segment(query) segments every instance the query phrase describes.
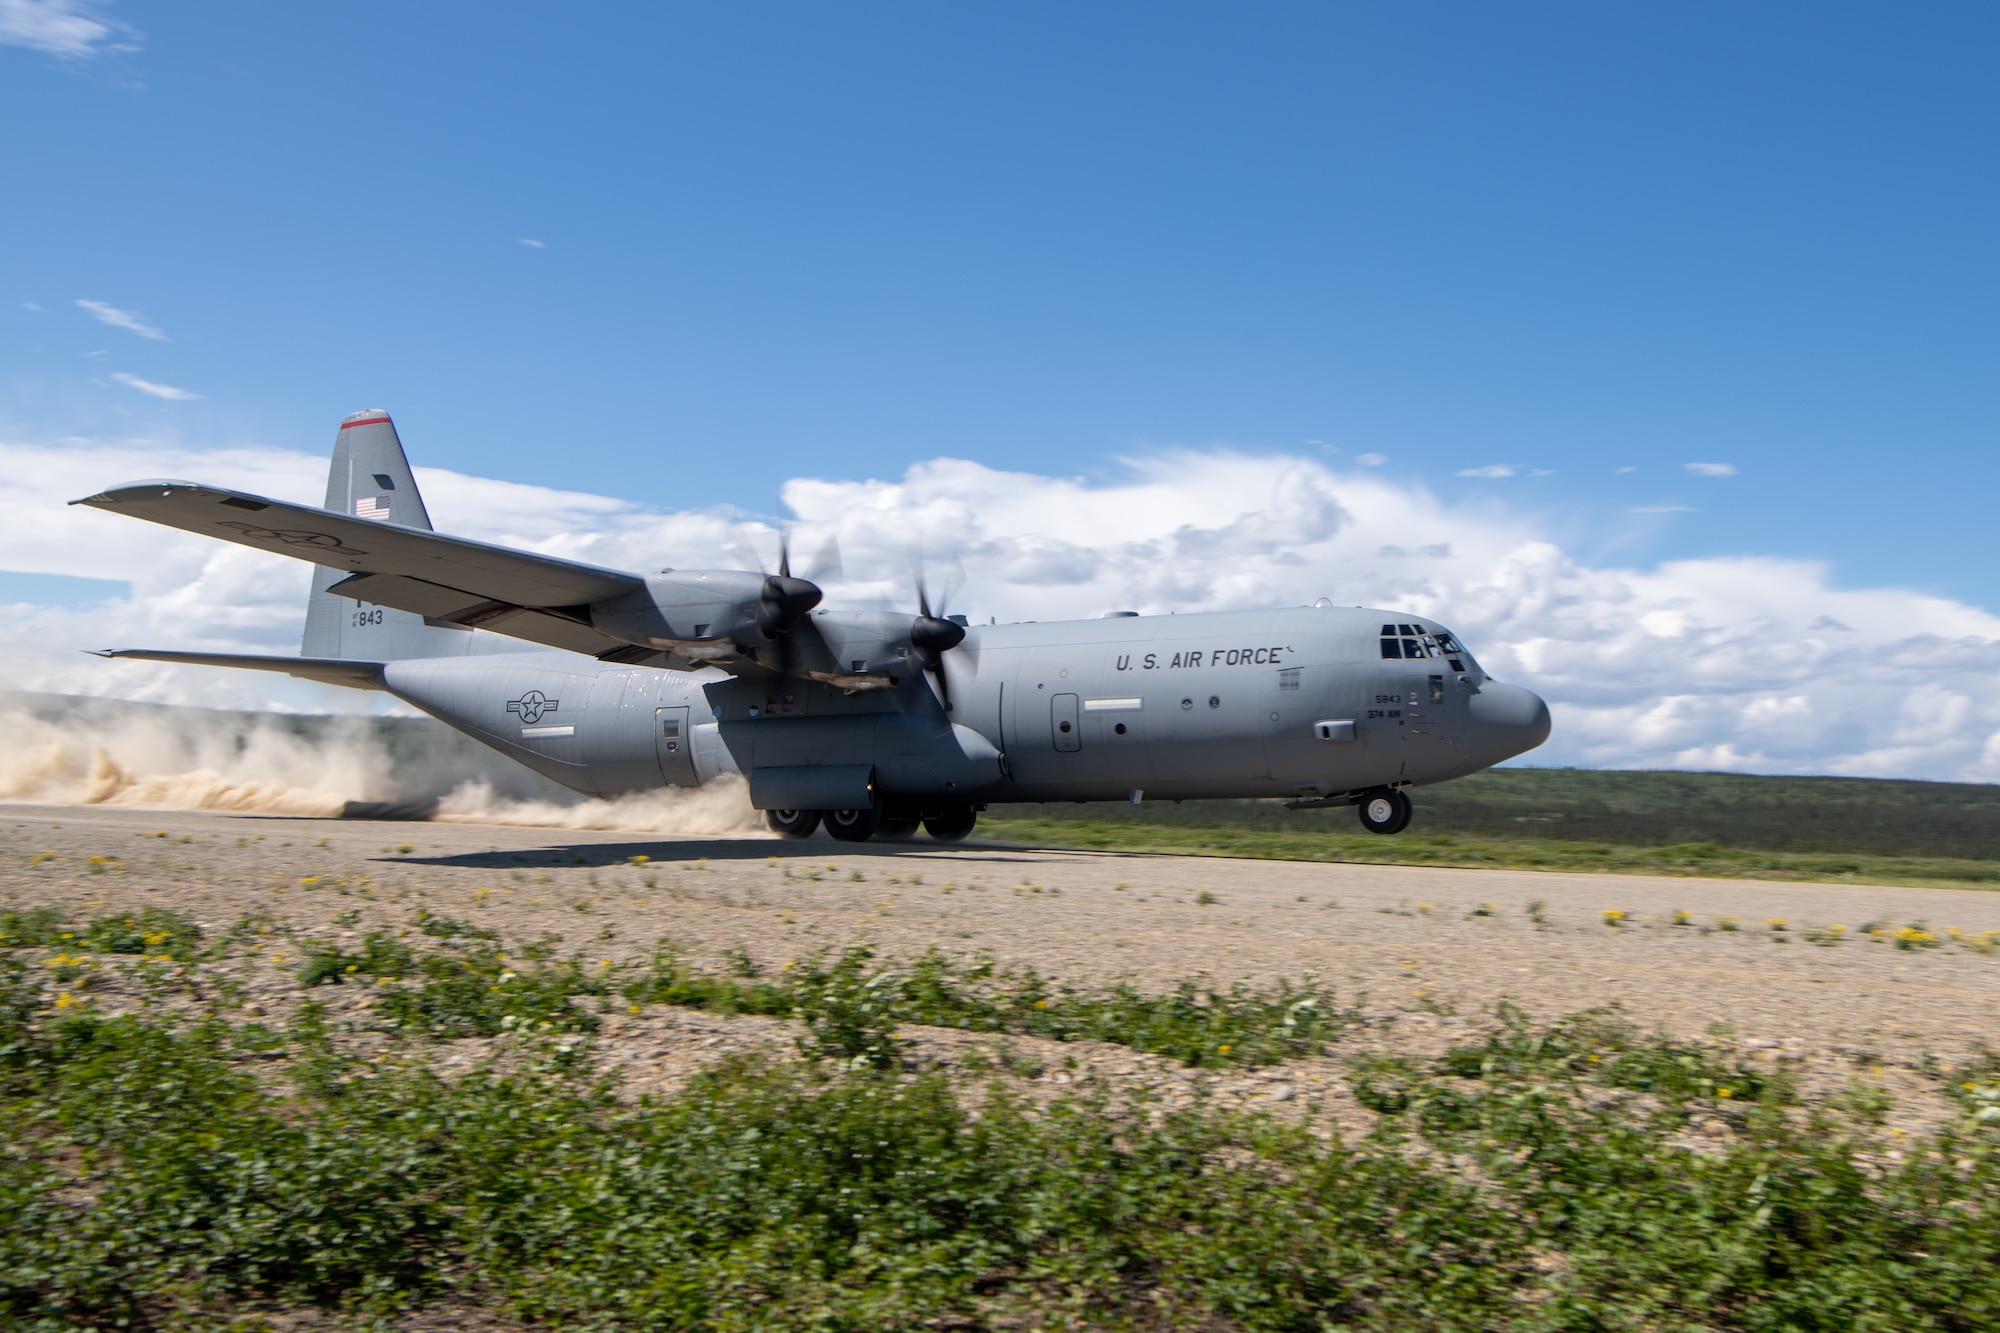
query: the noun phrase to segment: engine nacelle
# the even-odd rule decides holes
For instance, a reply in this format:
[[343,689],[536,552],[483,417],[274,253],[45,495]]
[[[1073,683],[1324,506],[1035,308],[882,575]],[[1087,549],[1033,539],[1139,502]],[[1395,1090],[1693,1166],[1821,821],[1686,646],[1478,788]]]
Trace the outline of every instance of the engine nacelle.
[[695,662],[732,663],[751,656],[771,671],[862,692],[891,689],[964,638],[964,628],[946,621],[894,612],[815,612],[821,590],[806,580],[736,571],[673,571],[647,576],[643,590],[588,608],[593,627],[625,642],[665,651]]
[[742,571],[670,571],[645,577],[645,587],[613,602],[594,604],[588,609],[593,626],[602,632],[629,643],[670,651],[694,661],[724,661],[738,658],[766,641],[760,624],[766,576]]

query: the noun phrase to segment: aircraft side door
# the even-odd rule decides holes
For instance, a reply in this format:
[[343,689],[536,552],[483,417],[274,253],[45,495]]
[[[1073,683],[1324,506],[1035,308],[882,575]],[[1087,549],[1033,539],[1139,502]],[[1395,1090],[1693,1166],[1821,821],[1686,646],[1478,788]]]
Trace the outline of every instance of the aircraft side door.
[[657,707],[654,711],[654,740],[655,752],[661,776],[667,785],[692,787],[698,785],[690,726],[690,709],[686,706]]
[[1079,752],[1082,747],[1082,737],[1079,696],[1073,693],[1059,693],[1050,697],[1050,716],[1051,740],[1056,751],[1066,753]]

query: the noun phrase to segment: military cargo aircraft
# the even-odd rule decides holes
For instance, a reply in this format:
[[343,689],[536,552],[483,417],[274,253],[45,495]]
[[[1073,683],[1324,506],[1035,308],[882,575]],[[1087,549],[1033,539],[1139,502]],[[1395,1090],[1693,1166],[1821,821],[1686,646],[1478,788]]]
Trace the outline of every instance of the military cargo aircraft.
[[604,796],[744,775],[752,802],[778,834],[805,838],[821,825],[835,839],[967,836],[990,803],[1282,797],[1295,809],[1355,805],[1365,829],[1393,835],[1412,817],[1407,789],[1471,774],[1540,745],[1551,729],[1546,704],[1528,690],[1491,679],[1449,630],[1423,616],[1318,603],[1311,607],[971,626],[932,601],[919,580],[917,614],[826,609],[816,583],[793,574],[788,551],[776,570],[623,571],[435,533],[389,413],[370,409],[343,419],[322,509],[180,480],[135,481],[74,502],[316,563],[300,657],[122,649],[100,656],[256,669],[391,694],[580,794]]

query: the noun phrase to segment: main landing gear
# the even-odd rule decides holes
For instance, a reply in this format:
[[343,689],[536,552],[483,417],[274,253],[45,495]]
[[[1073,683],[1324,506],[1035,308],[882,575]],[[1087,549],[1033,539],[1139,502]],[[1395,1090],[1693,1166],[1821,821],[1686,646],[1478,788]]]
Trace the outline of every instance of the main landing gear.
[[1358,803],[1357,809],[1362,826],[1371,833],[1387,835],[1401,832],[1411,821],[1414,806],[1406,793],[1396,788],[1369,794]]
[[920,823],[932,839],[943,842],[958,842],[971,834],[976,826],[977,810],[970,804],[888,811],[879,808],[825,811],[797,810],[766,810],[766,826],[781,836],[792,839],[806,839],[823,823],[828,834],[838,841],[899,840],[912,836]]
[[820,823],[822,812],[810,810],[774,810],[765,811],[766,825],[774,832],[786,838],[802,839],[810,836]]
[[863,842],[873,836],[882,824],[882,812],[878,806],[862,809],[824,811],[821,817],[828,834],[836,840],[847,842]]

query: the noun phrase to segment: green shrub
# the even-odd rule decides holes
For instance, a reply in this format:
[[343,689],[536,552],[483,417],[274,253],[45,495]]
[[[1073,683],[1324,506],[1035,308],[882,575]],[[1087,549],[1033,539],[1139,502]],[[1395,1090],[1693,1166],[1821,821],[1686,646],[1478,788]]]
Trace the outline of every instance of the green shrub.
[[574,997],[607,994],[610,988],[602,970],[594,976],[577,961],[530,964],[510,961],[494,946],[484,946],[453,954],[429,954],[418,959],[412,980],[383,987],[379,1008],[402,1028],[444,1038],[495,1035],[506,1030],[594,1032],[600,1019],[573,1003]]
[[305,945],[306,960],[299,974],[301,982],[308,987],[362,980],[398,979],[409,975],[416,969],[416,956],[406,944],[388,931],[378,930],[365,936],[360,951],[351,954],[315,940]]
[[204,935],[199,926],[185,915],[169,909],[150,908],[107,915],[72,924],[61,907],[43,906],[24,910],[0,908],[0,949],[51,947],[113,954],[167,956],[184,962],[193,960]]
[[65,923],[65,914],[62,909],[52,906],[41,906],[27,909],[0,909],[0,948],[16,949],[51,946],[56,943]]
[[[220,1325],[255,1301],[387,1312],[456,1290],[551,1325],[608,1329],[909,1328],[1065,1318],[1075,1325],[1265,1330],[1980,1329],[2000,1319],[1990,1273],[2000,1256],[2000,1179],[1992,1141],[1948,1133],[1887,1164],[1880,1145],[1759,1105],[1730,1140],[1699,1151],[1681,1144],[1686,1115],[1654,1097],[1605,1098],[1602,1065],[1573,1059],[1586,1044],[1637,1057],[1649,1041],[1591,1017],[1531,1051],[1526,1027],[1495,1033],[1475,1079],[1403,1066],[1397,1108],[1370,1135],[1328,1144],[1297,1126],[1197,1106],[1168,1114],[1090,1093],[1035,1107],[994,1091],[970,1108],[944,1079],[735,1063],[708,1072],[670,1099],[621,1108],[547,1064],[444,1082],[417,1068],[340,1054],[306,1023],[294,1043],[325,1075],[266,1090],[238,1064],[224,1024],[159,1018],[65,1021],[30,1061],[37,1079],[4,1095],[9,1124],[40,1126],[0,1157],[0,1321],[24,1329]],[[1681,1053],[1663,1045],[1645,1063],[1675,1065]]]
[[1268,992],[1240,982],[1224,992],[1189,981],[1164,994],[1148,995],[1125,983],[1102,989],[1055,985],[1031,969],[1000,973],[989,958],[956,959],[932,949],[902,970],[874,967],[874,952],[864,947],[849,948],[831,961],[823,953],[792,963],[777,980],[747,980],[695,973],[672,945],[660,947],[648,972],[624,985],[624,994],[636,1001],[797,1018],[813,1029],[816,1052],[884,1067],[893,1057],[893,1030],[899,1023],[1026,1035],[1061,1041],[1104,1041],[1171,1056],[1191,1065],[1263,1065],[1322,1052],[1355,1016],[1324,987],[1283,982]]
[[416,917],[417,928],[423,935],[440,939],[466,939],[494,941],[500,937],[497,931],[449,917],[434,915],[425,910],[420,909]]

